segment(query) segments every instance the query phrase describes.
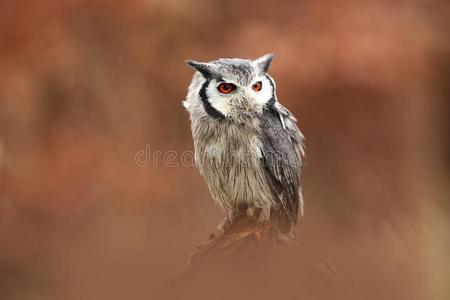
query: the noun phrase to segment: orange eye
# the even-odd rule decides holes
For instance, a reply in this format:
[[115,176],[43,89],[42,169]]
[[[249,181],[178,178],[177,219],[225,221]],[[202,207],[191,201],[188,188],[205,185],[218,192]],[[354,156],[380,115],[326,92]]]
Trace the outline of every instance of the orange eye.
[[258,82],[257,82],[252,85],[252,89],[257,92],[259,92],[262,88],[262,82],[260,81]]
[[232,84],[228,83],[221,83],[218,87],[217,89],[223,94],[228,94],[235,90],[236,86]]

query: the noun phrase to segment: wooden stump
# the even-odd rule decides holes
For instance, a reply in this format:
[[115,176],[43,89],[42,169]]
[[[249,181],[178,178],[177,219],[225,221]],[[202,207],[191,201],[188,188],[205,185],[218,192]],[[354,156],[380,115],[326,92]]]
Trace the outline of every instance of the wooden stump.
[[260,262],[269,257],[276,248],[288,246],[292,243],[294,235],[293,233],[286,234],[281,231],[275,214],[271,215],[270,219],[264,222],[257,221],[260,211],[255,211],[254,215],[250,216],[244,211],[235,216],[231,221],[226,217],[217,233],[211,234],[208,240],[198,246],[195,252],[191,254],[188,265],[186,270],[178,275],[184,275],[198,269],[212,268],[226,264]]
[[[242,209],[240,213],[234,216],[231,222],[227,217],[222,223],[217,232],[211,235],[208,240],[199,245],[190,257],[189,262],[184,270],[174,275],[162,286],[164,295],[170,299],[178,299],[187,295],[193,299],[200,298],[218,293],[222,295],[234,295],[249,292],[246,285],[247,279],[252,278],[258,282],[259,277],[262,283],[273,275],[270,271],[273,267],[272,254],[277,248],[291,245],[294,237],[293,233],[286,234],[281,229],[279,218],[275,213],[265,222],[258,221],[260,211],[255,211],[253,216],[247,215],[246,210]],[[264,286],[260,292],[256,292],[264,295]]]

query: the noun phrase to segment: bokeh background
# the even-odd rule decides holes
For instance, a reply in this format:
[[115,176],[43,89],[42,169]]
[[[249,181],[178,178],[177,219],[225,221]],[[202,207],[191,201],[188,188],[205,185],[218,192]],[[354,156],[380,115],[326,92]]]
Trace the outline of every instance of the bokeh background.
[[[181,153],[193,150],[188,117],[181,104],[193,73],[183,62],[188,58],[206,61],[222,57],[254,58],[272,51],[275,55],[270,74],[276,79],[279,100],[295,114],[306,137],[308,159],[302,176],[306,208],[296,245],[285,253],[273,281],[281,283],[285,299],[449,299],[449,274],[450,92],[450,49],[448,37],[450,8],[447,0],[375,1],[270,1],[144,0],[122,1],[91,0],[47,1],[1,0],[0,5],[0,299],[164,299],[156,293],[158,283],[185,266],[188,255],[214,231],[223,213],[211,200],[206,186],[194,167],[169,166],[160,159],[156,165],[138,166],[135,155],[144,150]],[[278,284],[266,296],[280,295]],[[196,299],[211,299],[215,297],[197,295]]]

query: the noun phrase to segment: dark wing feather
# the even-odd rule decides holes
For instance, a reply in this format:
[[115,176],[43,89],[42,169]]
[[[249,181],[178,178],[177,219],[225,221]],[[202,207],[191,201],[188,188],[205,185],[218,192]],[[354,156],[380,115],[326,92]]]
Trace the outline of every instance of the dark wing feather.
[[277,102],[275,104],[264,109],[261,119],[262,149],[262,160],[267,177],[275,198],[281,209],[282,214],[289,223],[289,225],[297,222],[299,210],[301,207],[301,195],[299,191],[300,185],[299,178],[302,161],[303,152],[303,136],[295,124],[296,120],[286,109]]

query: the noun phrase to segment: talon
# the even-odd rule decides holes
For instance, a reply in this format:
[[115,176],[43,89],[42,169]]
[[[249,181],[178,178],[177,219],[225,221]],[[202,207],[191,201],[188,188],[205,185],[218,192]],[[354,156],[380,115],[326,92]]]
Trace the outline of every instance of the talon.
[[247,210],[247,216],[251,217],[255,216],[254,215],[255,210],[251,207],[248,207]]
[[231,212],[229,212],[222,222],[217,226],[218,235],[220,236],[222,235],[231,228],[233,219],[233,213]]
[[261,223],[263,223],[269,220],[270,218],[270,209],[269,209],[264,208],[260,210],[259,215],[257,221]]

